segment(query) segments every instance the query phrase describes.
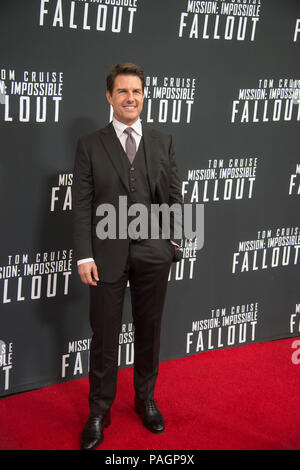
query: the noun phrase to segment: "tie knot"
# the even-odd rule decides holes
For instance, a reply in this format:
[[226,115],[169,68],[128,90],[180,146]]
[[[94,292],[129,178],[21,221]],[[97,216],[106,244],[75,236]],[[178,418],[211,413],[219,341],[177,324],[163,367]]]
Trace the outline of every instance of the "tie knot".
[[125,129],[124,132],[129,135],[131,135],[131,134],[133,131],[134,130],[130,127],[129,127]]

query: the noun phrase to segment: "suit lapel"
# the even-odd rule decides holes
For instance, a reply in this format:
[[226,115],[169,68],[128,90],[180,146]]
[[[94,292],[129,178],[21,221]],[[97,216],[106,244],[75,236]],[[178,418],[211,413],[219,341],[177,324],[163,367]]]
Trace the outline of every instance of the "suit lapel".
[[127,191],[129,193],[128,175],[125,174],[124,170],[124,166],[122,162],[122,156],[118,139],[112,124],[111,122],[110,124],[104,128],[100,130],[100,137],[102,141],[106,151],[121,180]]
[[148,129],[147,126],[143,125],[143,134],[145,154],[146,163],[152,199],[155,200],[155,191],[156,183],[159,173],[159,152],[158,152],[156,139],[151,129]]

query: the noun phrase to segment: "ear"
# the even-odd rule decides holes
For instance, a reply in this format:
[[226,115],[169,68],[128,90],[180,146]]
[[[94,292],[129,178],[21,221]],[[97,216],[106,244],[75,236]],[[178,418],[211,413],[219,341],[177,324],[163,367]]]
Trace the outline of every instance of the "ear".
[[107,89],[106,93],[106,97],[110,105],[111,104],[112,106],[112,98],[110,93]]

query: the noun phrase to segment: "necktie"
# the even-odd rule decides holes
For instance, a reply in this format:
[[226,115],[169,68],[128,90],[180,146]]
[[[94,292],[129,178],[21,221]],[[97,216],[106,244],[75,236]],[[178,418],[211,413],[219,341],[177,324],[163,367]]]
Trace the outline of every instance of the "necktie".
[[132,163],[135,157],[136,151],[136,143],[134,138],[132,134],[133,130],[129,127],[124,130],[124,131],[128,136],[126,140],[126,152],[129,159],[130,163]]

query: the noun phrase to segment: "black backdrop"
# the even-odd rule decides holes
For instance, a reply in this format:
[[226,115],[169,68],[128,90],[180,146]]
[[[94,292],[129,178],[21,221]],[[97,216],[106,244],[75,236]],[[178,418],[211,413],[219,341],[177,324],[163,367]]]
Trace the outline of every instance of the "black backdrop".
[[[1,146],[0,343],[0,396],[88,375],[89,335],[87,288],[80,283],[72,255],[71,220],[71,188],[75,146],[78,137],[104,126],[111,119],[111,111],[105,99],[105,76],[115,63],[131,60],[144,68],[147,78],[142,119],[156,128],[173,135],[186,203],[204,203],[204,246],[200,251],[186,246],[184,261],[172,266],[162,333],[161,360],[168,360],[202,352],[299,335],[300,296],[299,291],[300,237],[299,228],[300,164],[298,143],[300,115],[299,87],[300,5],[298,0],[189,1],[185,0],[1,0],[0,116]],[[129,294],[125,300],[123,325],[120,334],[120,369],[132,365],[134,356]]]

